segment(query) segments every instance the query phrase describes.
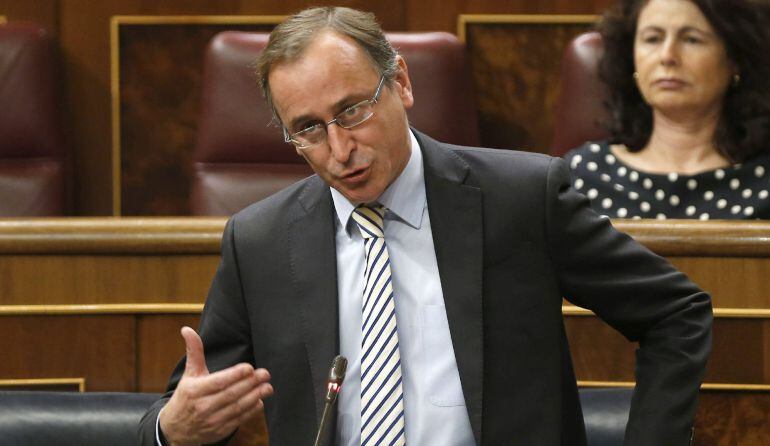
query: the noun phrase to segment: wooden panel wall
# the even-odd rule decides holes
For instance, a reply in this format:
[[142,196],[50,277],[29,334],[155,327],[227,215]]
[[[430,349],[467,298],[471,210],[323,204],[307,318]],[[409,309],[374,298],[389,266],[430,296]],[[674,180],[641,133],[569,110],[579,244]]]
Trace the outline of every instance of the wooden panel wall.
[[[751,446],[761,444],[757,439],[770,437],[770,352],[767,347],[770,342],[770,318],[732,318],[717,316],[714,325],[714,343],[705,378],[706,388],[702,390],[695,422],[696,433],[694,444],[700,446],[722,445],[726,444]],[[607,383],[633,382],[636,345],[630,343],[618,333],[595,317],[567,316],[565,322],[576,374],[580,381]]]
[[553,129],[553,111],[559,92],[561,56],[567,43],[577,35],[590,29],[594,20],[591,16],[565,17],[563,23],[545,17],[525,22],[515,23],[520,18],[512,17],[510,23],[497,23],[471,22],[466,24],[464,29],[476,91],[476,100],[479,113],[479,127],[484,147],[533,151],[549,153]]
[[238,23],[236,17],[228,24],[214,24],[201,17],[192,20],[204,20],[203,23],[174,23],[170,17],[165,23],[127,23],[119,18],[115,21],[119,38],[119,88],[120,118],[115,122],[120,130],[114,149],[121,162],[114,174],[119,180],[114,183],[120,192],[115,195],[115,213],[121,215],[189,215],[189,199],[192,165],[191,157],[196,137],[202,79],[202,65],[205,49],[210,39],[217,33],[228,30],[269,32],[275,25]]
[[[110,88],[110,59],[109,28],[110,16],[118,15],[284,15],[318,3],[307,0],[291,0],[279,2],[267,0],[224,0],[215,2],[203,0],[172,0],[161,2],[150,2],[139,0],[118,0],[107,2],[96,2],[85,0],[0,0],[0,13],[11,21],[20,20],[36,21],[50,30],[59,42],[63,76],[61,80],[65,104],[61,114],[74,152],[75,186],[75,208],[78,215],[110,215],[112,211]],[[456,31],[457,15],[463,14],[599,14],[612,0],[540,0],[535,2],[526,0],[379,0],[366,2],[358,0],[337,3],[375,12],[386,31]]]

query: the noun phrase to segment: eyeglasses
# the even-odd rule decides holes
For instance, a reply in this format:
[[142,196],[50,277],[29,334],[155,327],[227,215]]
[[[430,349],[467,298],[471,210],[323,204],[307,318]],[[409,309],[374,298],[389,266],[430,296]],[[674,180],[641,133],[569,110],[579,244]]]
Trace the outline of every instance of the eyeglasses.
[[355,104],[347,108],[337,115],[331,120],[325,123],[321,122],[307,127],[293,134],[289,134],[287,129],[283,126],[284,142],[293,144],[299,149],[305,149],[325,142],[328,136],[327,127],[332,124],[336,124],[345,129],[350,129],[366,121],[374,115],[374,105],[378,102],[385,76],[382,76],[373,97]]

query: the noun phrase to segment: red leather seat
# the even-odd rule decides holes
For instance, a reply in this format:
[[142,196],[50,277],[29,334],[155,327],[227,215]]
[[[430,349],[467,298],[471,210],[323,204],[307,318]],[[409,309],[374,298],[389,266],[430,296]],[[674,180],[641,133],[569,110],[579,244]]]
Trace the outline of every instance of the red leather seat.
[[554,134],[551,150],[551,155],[560,156],[587,141],[593,141],[607,138],[608,133],[599,123],[607,112],[603,104],[607,92],[597,73],[598,66],[603,50],[601,35],[597,32],[589,32],[580,35],[571,41],[565,50],[562,59],[560,87],[560,93],[556,106],[554,125]]
[[[193,154],[193,174],[191,198],[192,213],[198,215],[229,215],[313,173],[290,144],[284,143],[279,129],[269,125],[271,116],[257,84],[253,63],[267,43],[268,34],[226,31],[215,36],[209,44],[205,59],[201,110],[196,148]],[[477,145],[479,140],[470,74],[465,61],[465,48],[456,37],[447,33],[388,33],[388,39],[406,59],[415,94],[415,105],[408,113],[411,124],[437,139],[458,144]]]
[[57,89],[58,80],[52,42],[45,30],[34,24],[9,23],[0,26],[0,216],[50,216],[66,214],[68,209],[65,170],[66,153],[60,122]]

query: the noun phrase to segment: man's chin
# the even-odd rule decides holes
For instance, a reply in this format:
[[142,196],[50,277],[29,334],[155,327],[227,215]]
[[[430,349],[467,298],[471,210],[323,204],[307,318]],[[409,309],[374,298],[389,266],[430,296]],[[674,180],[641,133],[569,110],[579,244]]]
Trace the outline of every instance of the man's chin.
[[382,193],[382,191],[374,191],[371,189],[364,186],[358,188],[342,187],[338,186],[334,188],[349,200],[353,204],[371,203],[376,201]]

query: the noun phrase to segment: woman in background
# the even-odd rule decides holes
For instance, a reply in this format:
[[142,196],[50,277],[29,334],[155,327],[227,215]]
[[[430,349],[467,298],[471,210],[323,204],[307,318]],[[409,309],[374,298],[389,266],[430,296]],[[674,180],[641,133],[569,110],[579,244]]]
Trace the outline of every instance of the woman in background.
[[590,198],[595,210],[610,217],[631,218],[695,218],[702,219],[770,218],[770,15],[770,2],[757,0],[622,0],[604,18],[600,25],[605,51],[599,67],[600,78],[608,85],[610,142],[587,143],[565,155],[572,170],[574,186]]

